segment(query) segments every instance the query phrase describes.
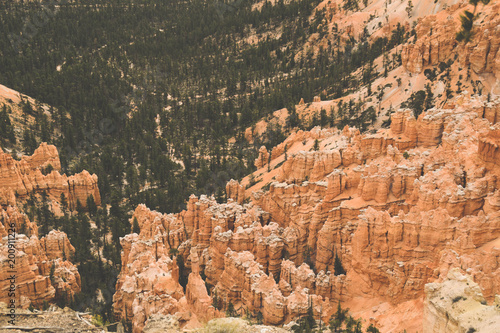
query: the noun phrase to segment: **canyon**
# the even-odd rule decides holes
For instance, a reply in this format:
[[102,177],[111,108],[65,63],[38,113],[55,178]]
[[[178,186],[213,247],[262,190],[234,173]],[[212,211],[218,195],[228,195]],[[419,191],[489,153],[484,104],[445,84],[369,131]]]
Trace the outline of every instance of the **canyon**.
[[[140,232],[121,238],[123,267],[118,279],[114,308],[116,315],[132,322],[134,332],[140,332],[153,314],[176,314],[184,327],[195,326],[208,319],[223,316],[221,312],[231,304],[240,315],[261,313],[265,324],[282,325],[305,315],[311,306],[316,318],[328,322],[339,301],[367,323],[375,324],[383,332],[418,331],[445,332],[443,320],[450,314],[455,326],[465,327],[453,313],[452,304],[436,302],[438,290],[447,290],[454,280],[469,279],[482,294],[480,302],[493,304],[500,284],[500,216],[499,83],[498,48],[499,3],[493,2],[476,26],[478,38],[464,46],[451,37],[459,28],[459,16],[466,5],[456,4],[417,20],[415,41],[401,46],[402,67],[388,74],[406,72],[402,85],[424,86],[424,69],[431,69],[456,58],[453,70],[470,72],[480,80],[488,93],[481,96],[466,90],[449,99],[440,94],[436,106],[416,116],[404,106],[390,114],[390,127],[362,134],[355,128],[298,130],[271,150],[261,147],[255,163],[257,171],[240,182],[232,180],[226,185],[227,203],[218,203],[208,196],[190,197],[185,211],[178,214],[160,214],[140,204],[132,217],[139,222]],[[299,103],[297,110],[303,118],[339,101],[322,101],[318,98],[310,104]],[[180,284],[176,259],[179,255],[190,272],[185,292]],[[488,329],[479,322],[467,321],[475,329],[492,330],[500,313],[491,306],[485,316],[494,320]],[[263,131],[264,124],[246,130],[247,139],[253,141]],[[400,91],[381,103],[399,103],[409,96]],[[340,262],[345,272],[336,272],[335,263]],[[431,83],[431,89],[438,90],[439,84]],[[279,123],[282,111],[272,121]]]
[[[473,7],[462,1],[425,1],[420,2],[406,26],[411,37],[390,55],[400,59],[401,64],[376,77],[372,87],[381,87],[378,101],[363,87],[335,100],[322,100],[318,95],[308,104],[298,95],[295,110],[305,124],[325,109],[336,110],[349,99],[368,101],[363,106],[377,108],[376,117],[366,132],[351,126],[294,128],[282,142],[270,148],[259,143],[254,173],[226,183],[224,200],[203,194],[187,198],[185,210],[175,214],[161,213],[139,203],[126,218],[127,234],[119,238],[121,262],[111,309],[116,318],[130,324],[134,333],[159,330],[168,323],[175,330],[192,330],[217,321],[244,323],[226,317],[230,308],[239,316],[261,318],[264,325],[288,327],[312,310],[315,319],[327,324],[340,303],[366,326],[373,324],[383,332],[494,332],[500,323],[500,37],[500,4],[497,0],[481,8],[481,19],[474,24],[474,38],[468,43],[459,43],[454,37],[460,26],[460,14]],[[8,302],[9,229],[17,229],[16,248],[17,303],[23,308],[38,307],[61,298],[72,300],[82,289],[82,279],[72,259],[76,251],[65,233],[54,229],[40,237],[39,226],[29,218],[23,204],[32,197],[46,196],[56,216],[66,209],[86,211],[90,197],[97,206],[102,205],[97,176],[85,171],[69,176],[63,174],[57,147],[43,142],[30,157],[0,149],[0,302]],[[355,13],[347,12],[338,1],[323,1],[317,6],[329,14],[325,22],[329,29],[325,36],[314,35],[307,43],[314,57],[330,38],[335,25],[339,44],[369,31],[368,43],[381,36],[388,37],[403,20],[405,2],[385,4],[385,16],[378,15],[384,4],[377,0]],[[243,131],[247,142],[260,142],[269,125],[285,128],[289,110],[281,109]],[[434,104],[418,114],[411,108],[412,92],[424,91]],[[385,62],[383,55],[375,60],[375,68]],[[103,204],[103,211],[114,208]]]
[[[499,247],[487,245],[497,243],[500,236],[500,204],[497,125],[482,116],[484,108],[498,108],[500,101],[488,102],[478,97],[452,109],[430,109],[415,119],[409,110],[401,110],[392,115],[391,129],[382,129],[374,134],[361,134],[354,128],[297,132],[286,140],[288,158],[278,146],[271,153],[271,177],[266,163],[253,174],[257,182],[267,183],[267,189],[254,190],[245,178],[240,184],[234,180],[227,184],[228,202],[220,204],[206,196],[189,198],[186,210],[178,214],[160,214],[140,204],[132,217],[138,221],[140,232],[121,238],[123,267],[118,280],[114,306],[117,315],[133,322],[135,332],[140,332],[151,315],[178,313],[185,325],[222,314],[212,306],[215,293],[223,308],[231,302],[240,314],[262,312],[265,324],[281,325],[305,314],[311,304],[315,315],[326,322],[335,310],[338,300],[384,331],[396,329],[421,330],[425,284],[444,280],[452,269],[468,274],[482,290],[486,301],[493,302],[500,283]],[[386,316],[417,300],[412,320],[398,323],[396,328],[389,328],[372,313],[374,306],[362,308],[358,304],[360,300],[375,300],[386,307]],[[185,292],[180,284],[175,256],[182,256],[191,270]],[[340,259],[346,274],[334,275],[334,257]],[[303,147],[311,146],[315,140],[320,140],[320,150],[302,151]],[[212,290],[208,296],[203,280]],[[261,155],[269,153],[261,148]],[[266,159],[259,157],[256,164]]]

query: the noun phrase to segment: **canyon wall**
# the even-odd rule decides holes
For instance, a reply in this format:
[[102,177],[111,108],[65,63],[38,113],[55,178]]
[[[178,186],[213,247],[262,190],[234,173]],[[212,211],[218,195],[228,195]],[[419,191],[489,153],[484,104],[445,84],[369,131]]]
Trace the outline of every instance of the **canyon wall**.
[[[297,130],[270,151],[262,146],[254,163],[258,170],[241,181],[231,181],[226,185],[227,202],[220,204],[212,197],[190,197],[185,211],[178,214],[159,214],[139,204],[132,216],[139,222],[140,233],[122,237],[122,267],[114,300],[115,314],[133,322],[134,332],[140,332],[153,314],[175,314],[186,327],[199,321],[220,316],[231,304],[239,314],[262,315],[265,324],[282,325],[305,315],[311,306],[316,319],[329,320],[339,301],[384,332],[419,331],[428,324],[429,332],[443,332],[443,325],[458,329],[460,320],[442,324],[448,309],[436,303],[440,288],[447,289],[448,282],[466,273],[482,292],[483,301],[492,303],[500,292],[500,143],[498,79],[500,73],[498,28],[500,7],[497,0],[488,6],[480,7],[481,15],[473,27],[475,38],[467,44],[457,42],[454,37],[460,26],[459,18],[467,3],[449,4],[416,21],[415,35],[400,48],[402,66],[389,75],[403,79],[382,99],[389,104],[390,128],[382,128],[379,121],[374,127],[378,129],[362,135],[357,128]],[[398,105],[427,84],[434,90],[435,105],[416,116],[404,106],[392,113],[392,100]],[[450,98],[446,97],[444,76],[446,68],[475,79],[473,95],[454,87]],[[441,77],[434,81],[424,75],[426,69]],[[480,80],[490,94],[476,91]],[[186,287],[179,286],[186,273],[190,273]],[[360,90],[353,98],[365,100],[364,90]],[[161,274],[169,283],[155,283]],[[453,77],[447,83],[455,85],[460,79]],[[425,324],[422,323],[425,296]],[[351,29],[363,31],[361,24]],[[378,77],[378,85],[388,82]],[[459,288],[459,294],[469,292]],[[298,105],[305,108],[303,99]]]
[[427,65],[437,65],[442,62],[446,62],[452,55],[457,54],[460,64],[465,68],[470,67],[477,74],[491,73],[500,79],[500,61],[498,55],[498,51],[500,47],[500,38],[498,34],[500,3],[493,0],[489,6],[478,6],[478,18],[475,22],[473,28],[474,37],[467,43],[460,43],[449,36],[454,36],[460,29],[460,16],[465,9],[472,10],[472,6],[467,7],[462,4],[454,5],[436,14],[427,16],[421,19],[416,26],[416,43],[409,43],[404,46],[401,54],[403,67],[413,73],[421,73]]

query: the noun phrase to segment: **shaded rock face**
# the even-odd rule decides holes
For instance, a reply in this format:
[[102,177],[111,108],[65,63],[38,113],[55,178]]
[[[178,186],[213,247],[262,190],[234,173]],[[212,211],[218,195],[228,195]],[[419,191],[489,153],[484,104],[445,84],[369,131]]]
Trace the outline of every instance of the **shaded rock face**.
[[[231,302],[240,313],[262,313],[266,324],[279,325],[303,315],[311,305],[316,317],[326,320],[335,310],[338,300],[349,303],[361,298],[374,299],[395,305],[423,298],[425,284],[445,278],[454,267],[468,272],[482,289],[486,300],[492,300],[499,291],[499,248],[487,245],[500,241],[500,170],[496,161],[496,127],[478,110],[499,105],[498,101],[488,103],[477,98],[454,109],[430,109],[415,119],[409,110],[401,110],[393,114],[391,127],[369,135],[361,135],[354,129],[294,133],[286,142],[292,147],[303,146],[302,141],[321,139],[323,150],[303,152],[289,149],[287,160],[279,168],[275,182],[270,183],[269,190],[246,194],[242,184],[232,181],[227,186],[229,201],[220,205],[212,198],[191,196],[185,211],[178,214],[159,214],[139,204],[133,216],[139,221],[140,233],[122,237],[122,270],[118,280],[114,306],[116,314],[133,321],[137,333],[152,313],[173,314],[185,321],[204,320],[222,315],[213,305],[222,309]],[[169,256],[180,255],[191,270],[185,292],[178,284],[178,267]],[[339,258],[346,275],[335,275],[335,257]],[[251,203],[242,204],[244,196],[250,197]],[[163,275],[168,282],[157,281]]]
[[459,23],[451,17],[443,19],[437,15],[432,15],[422,19],[416,27],[416,32],[418,37],[415,43],[405,45],[401,54],[403,65],[407,70],[414,73],[418,73],[422,72],[425,66],[438,64],[443,61],[446,61],[453,51],[458,43],[455,39],[449,37],[455,35],[459,28]]
[[37,148],[32,156],[25,156],[19,161],[14,160],[11,155],[0,150],[0,204],[5,205],[15,205],[16,195],[21,199],[25,198],[32,193],[40,193],[45,190],[49,197],[57,201],[61,200],[61,194],[64,194],[70,209],[75,209],[77,205],[78,200],[83,207],[86,207],[87,198],[92,195],[96,204],[100,205],[100,195],[97,184],[97,175],[90,175],[86,170],[80,173],[69,177],[64,174],[60,174],[61,167],[57,150],[54,146],[43,143]]
[[238,203],[238,204],[242,204],[246,198],[245,193],[245,188],[241,185],[235,180],[232,179],[232,180],[227,183],[226,188],[226,195],[228,199],[232,199]]
[[478,284],[474,282],[470,276],[460,274],[456,268],[449,272],[445,281],[440,283],[430,283],[425,286],[425,291],[426,297],[424,305],[424,333],[447,332],[479,332],[492,333],[497,332],[500,325],[500,298],[496,299],[495,304],[491,305],[487,305]]

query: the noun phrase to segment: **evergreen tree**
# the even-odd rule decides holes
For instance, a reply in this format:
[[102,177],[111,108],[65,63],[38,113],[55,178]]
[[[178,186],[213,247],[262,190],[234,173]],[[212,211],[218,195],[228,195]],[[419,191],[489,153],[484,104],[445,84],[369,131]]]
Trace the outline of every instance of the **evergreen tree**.
[[463,41],[466,43],[468,43],[472,37],[472,30],[474,22],[476,18],[476,14],[477,6],[480,1],[484,5],[489,4],[490,0],[469,0],[469,3],[473,5],[474,9],[472,13],[466,10],[464,12],[460,17],[461,23],[461,30],[456,34],[456,38],[459,42]]
[[257,324],[259,325],[263,324],[263,315],[261,311],[258,311],[256,317]]
[[335,257],[334,266],[334,275],[339,275],[346,274],[346,272],[343,267],[340,259],[336,253]]
[[320,112],[320,126],[323,128],[327,126],[328,122],[328,117],[326,113],[326,110],[322,108]]
[[7,111],[7,106],[4,104],[2,107],[2,111],[0,111],[0,138],[7,140],[12,144],[16,144],[16,139],[14,131],[14,127],[11,122],[9,115]]
[[60,202],[61,206],[63,209],[63,211],[67,209],[68,207],[68,205],[65,194],[63,193],[61,193],[60,198]]
[[35,137],[31,130],[27,127],[24,132],[23,138],[24,152],[29,155],[33,154],[38,145]]
[[368,333],[380,333],[380,330],[376,328],[373,324],[370,324],[366,331]]
[[140,233],[140,229],[137,218],[135,216],[133,219],[132,229],[132,233],[140,234],[138,233]]
[[347,317],[348,309],[342,309],[341,305],[339,300],[336,313],[330,318],[330,330],[333,332],[338,333],[336,332],[341,332],[341,328],[343,324]]
[[290,107],[289,108],[289,114],[287,118],[286,123],[287,127],[290,129],[301,126],[300,125],[300,120],[298,115],[296,112],[295,106],[294,105]]
[[434,97],[430,84],[426,84],[425,88],[426,94],[424,105],[424,108],[426,111],[434,107]]
[[319,149],[319,143],[318,139],[315,139],[313,149],[314,151],[318,151]]
[[406,10],[408,17],[411,18],[414,7],[411,0],[409,0],[408,4],[405,10]]
[[216,310],[220,310],[220,300],[218,296],[217,289],[215,289],[213,293],[212,301],[212,305]]
[[344,4],[343,6],[344,10],[349,11],[349,10],[353,11],[357,11],[359,8],[358,0],[344,0]]
[[97,206],[94,200],[94,198],[92,194],[87,197],[87,209],[91,216],[95,216],[95,215],[97,212]]
[[226,313],[226,317],[236,317],[237,315],[237,313],[232,302],[230,300],[227,306]]

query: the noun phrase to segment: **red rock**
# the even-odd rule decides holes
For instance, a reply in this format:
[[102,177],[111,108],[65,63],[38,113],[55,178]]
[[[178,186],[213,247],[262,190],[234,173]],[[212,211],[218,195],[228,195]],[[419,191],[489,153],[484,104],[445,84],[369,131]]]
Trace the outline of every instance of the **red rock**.
[[[44,190],[51,199],[59,202],[61,198],[61,194],[64,194],[69,205],[69,209],[75,209],[78,200],[84,208],[87,202],[87,198],[92,195],[96,204],[100,205],[101,201],[97,183],[97,175],[91,175],[85,170],[81,173],[69,176],[59,174],[60,168],[59,156],[55,147],[46,143],[42,143],[32,156],[28,156],[24,157],[19,161],[14,160],[10,155],[0,150],[0,199],[4,199],[0,203],[14,205],[14,194],[17,194],[21,200],[25,198],[31,193],[40,193]],[[53,171],[45,176],[42,172],[47,168],[49,164],[53,167]]]
[[259,150],[259,155],[257,159],[255,161],[255,165],[257,169],[258,169],[262,168],[268,164],[269,160],[269,154],[265,146],[261,146],[261,147]]
[[488,134],[483,136],[479,138],[478,143],[478,152],[482,159],[486,162],[490,162],[500,166],[500,130],[495,130],[488,133]]
[[245,188],[236,181],[232,179],[232,180],[227,183],[226,188],[226,194],[228,198],[232,199],[238,203],[238,204],[242,204],[244,202],[245,198]]

